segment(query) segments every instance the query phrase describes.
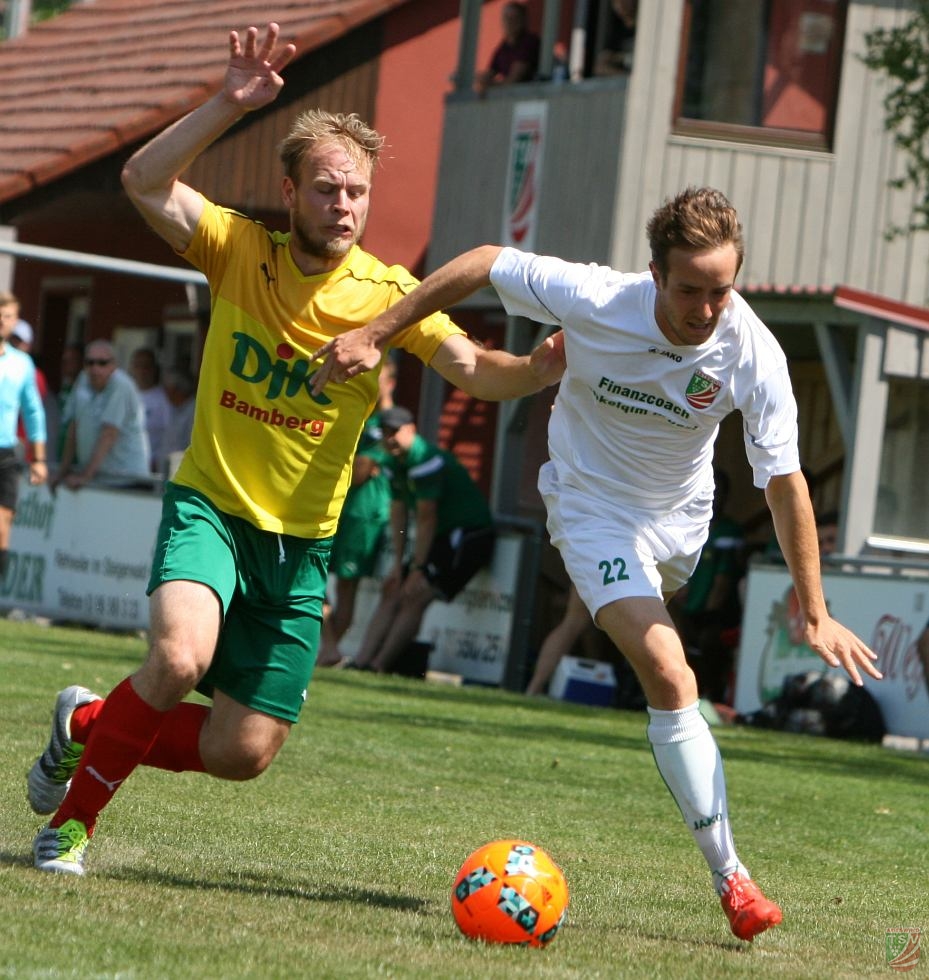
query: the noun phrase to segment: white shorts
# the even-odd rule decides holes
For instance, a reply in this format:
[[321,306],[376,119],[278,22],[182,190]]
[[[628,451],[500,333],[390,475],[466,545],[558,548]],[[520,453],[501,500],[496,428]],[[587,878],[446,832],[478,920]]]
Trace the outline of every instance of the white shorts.
[[608,603],[620,598],[653,596],[661,599],[682,587],[692,575],[707,537],[712,510],[712,498],[699,499],[680,511],[659,515],[613,502],[608,509],[602,501],[571,486],[560,484],[553,464],[549,461],[540,469],[538,485],[547,509],[547,527],[553,544],[560,552],[569,576],[593,616]]

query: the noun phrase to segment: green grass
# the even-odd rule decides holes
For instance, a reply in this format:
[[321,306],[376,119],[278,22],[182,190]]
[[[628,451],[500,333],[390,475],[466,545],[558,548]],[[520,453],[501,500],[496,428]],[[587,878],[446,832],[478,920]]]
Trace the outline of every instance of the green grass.
[[[0,620],[3,688],[0,716],[0,836],[0,977],[397,978],[850,977],[893,975],[885,963],[885,933],[896,927],[929,928],[929,887],[926,883],[928,761],[872,747],[755,730],[717,730],[727,770],[736,841],[743,860],[785,911],[785,923],[749,946],[730,936],[703,862],[653,764],[644,734],[645,715],[549,702],[482,688],[461,689],[349,672],[319,671],[303,719],[268,772],[250,783],[228,784],[204,776],[139,769],[104,813],[88,852],[86,877],[40,875],[31,866],[31,839],[42,823],[25,802],[25,773],[46,740],[50,707],[56,690],[77,681],[105,693],[138,664],[145,649],[140,639]],[[459,936],[448,906],[453,874],[468,853],[487,839],[524,836],[549,850],[566,874],[572,894],[567,925],[546,950],[481,945]]]

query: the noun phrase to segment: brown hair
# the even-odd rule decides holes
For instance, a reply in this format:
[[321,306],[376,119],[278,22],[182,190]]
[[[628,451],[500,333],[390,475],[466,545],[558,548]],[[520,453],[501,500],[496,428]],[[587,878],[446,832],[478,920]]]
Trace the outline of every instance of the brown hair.
[[356,164],[365,166],[369,174],[373,172],[385,139],[355,114],[332,113],[319,109],[303,111],[295,120],[288,134],[279,146],[279,154],[283,164],[285,174],[298,184],[300,164],[313,146],[328,142],[334,142],[342,146]]
[[735,247],[738,258],[737,271],[741,266],[744,255],[744,243],[741,226],[736,210],[720,191],[706,187],[701,188],[689,187],[672,199],[668,199],[651,217],[646,227],[653,262],[662,280],[668,274],[668,256],[671,249],[676,248],[694,251],[718,248],[730,243]]

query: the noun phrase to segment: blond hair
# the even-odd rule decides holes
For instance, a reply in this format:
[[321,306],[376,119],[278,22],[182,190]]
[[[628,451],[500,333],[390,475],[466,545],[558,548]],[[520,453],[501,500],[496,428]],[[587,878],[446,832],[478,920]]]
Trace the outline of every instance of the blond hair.
[[302,161],[313,147],[324,143],[333,142],[341,146],[356,164],[365,166],[369,175],[372,175],[385,139],[356,114],[331,113],[321,109],[313,109],[301,113],[295,120],[290,131],[279,146],[279,155],[283,165],[285,174],[297,184]]

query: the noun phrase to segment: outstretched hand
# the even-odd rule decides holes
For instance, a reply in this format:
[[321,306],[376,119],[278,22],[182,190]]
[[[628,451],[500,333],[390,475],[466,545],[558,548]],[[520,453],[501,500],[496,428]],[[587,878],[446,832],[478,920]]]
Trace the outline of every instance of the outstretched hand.
[[312,393],[317,396],[330,381],[343,382],[364,372],[376,368],[380,362],[382,355],[380,348],[375,344],[367,327],[360,327],[340,335],[322,346],[316,353],[314,360],[323,360],[323,364],[314,374],[312,380]]
[[295,45],[291,44],[278,48],[279,25],[272,22],[267,25],[264,39],[259,48],[257,27],[249,27],[242,42],[237,31],[231,31],[229,38],[230,55],[224,83],[224,93],[227,99],[245,110],[258,109],[274,100],[284,83],[279,73],[293,58],[296,52]]
[[884,677],[874,664],[878,656],[853,633],[831,617],[827,617],[824,621],[814,626],[807,624],[805,628],[805,637],[809,646],[831,667],[843,667],[854,683],[860,687],[863,683],[859,672],[859,668],[873,678],[879,680]]

